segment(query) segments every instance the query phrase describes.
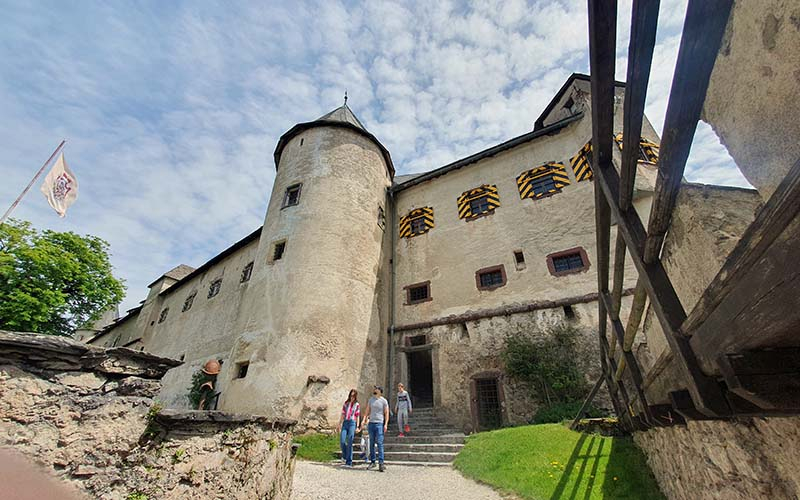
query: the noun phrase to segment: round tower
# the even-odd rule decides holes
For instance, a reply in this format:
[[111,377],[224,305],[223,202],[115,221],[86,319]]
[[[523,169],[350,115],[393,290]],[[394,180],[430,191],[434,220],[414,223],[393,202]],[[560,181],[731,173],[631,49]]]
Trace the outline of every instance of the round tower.
[[[277,172],[260,240],[245,312],[249,319],[231,354],[231,382],[222,395],[222,409],[272,414],[299,419],[301,427],[335,427],[342,404],[351,388],[357,388],[361,394],[383,378],[383,339],[388,320],[388,238],[383,217],[387,208],[387,190],[395,173],[388,151],[362,124],[346,104],[314,121],[295,125],[279,139],[274,155]],[[246,376],[237,379],[237,367],[247,364]]]

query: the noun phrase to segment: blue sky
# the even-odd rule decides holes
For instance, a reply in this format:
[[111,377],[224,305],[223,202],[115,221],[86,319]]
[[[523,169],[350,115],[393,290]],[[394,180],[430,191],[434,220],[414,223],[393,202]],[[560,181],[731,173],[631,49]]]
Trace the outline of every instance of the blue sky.
[[[429,170],[530,130],[537,116],[571,72],[588,72],[586,1],[488,2],[469,4],[446,1],[411,3],[372,1],[363,4],[333,0],[317,2],[25,2],[2,0],[0,24],[0,173],[0,207],[4,211],[61,139],[66,138],[65,158],[80,181],[80,197],[62,221],[49,208],[36,187],[13,215],[32,221],[38,227],[95,234],[110,242],[116,274],[127,281],[128,295],[121,310],[133,307],[146,296],[146,284],[181,262],[195,267],[262,224],[275,172],[272,154],[278,137],[296,123],[311,120],[340,105],[346,88],[351,108],[390,151],[399,174]],[[646,114],[661,131],[685,10],[685,0],[664,0]],[[686,178],[698,182],[749,186],[707,124],[697,130]],[[620,2],[617,78],[624,81],[630,2]]]

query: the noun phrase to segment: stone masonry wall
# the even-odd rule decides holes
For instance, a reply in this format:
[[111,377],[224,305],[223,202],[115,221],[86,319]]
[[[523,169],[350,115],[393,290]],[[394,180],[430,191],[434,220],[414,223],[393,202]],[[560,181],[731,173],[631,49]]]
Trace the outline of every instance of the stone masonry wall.
[[742,500],[765,499],[776,500],[800,498],[800,418],[758,418],[735,421],[689,421],[688,425],[654,429],[634,434],[634,440],[644,452],[661,489],[669,499],[713,499]]
[[103,349],[56,337],[0,332],[0,445],[34,462],[88,498],[120,500],[134,497],[150,499],[191,498],[254,498],[289,499],[294,460],[291,445],[293,421],[268,420],[263,417],[229,415],[219,412],[159,412],[160,406],[154,398],[160,389],[160,377],[180,362],[122,348]]

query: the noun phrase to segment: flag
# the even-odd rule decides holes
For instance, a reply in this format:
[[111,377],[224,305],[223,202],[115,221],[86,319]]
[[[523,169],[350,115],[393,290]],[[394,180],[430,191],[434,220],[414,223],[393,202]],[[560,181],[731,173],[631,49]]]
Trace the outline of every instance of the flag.
[[60,217],[64,217],[67,209],[75,200],[78,194],[78,183],[75,176],[68,167],[65,161],[62,153],[46,177],[41,187],[42,192],[46,198],[50,206],[57,212]]

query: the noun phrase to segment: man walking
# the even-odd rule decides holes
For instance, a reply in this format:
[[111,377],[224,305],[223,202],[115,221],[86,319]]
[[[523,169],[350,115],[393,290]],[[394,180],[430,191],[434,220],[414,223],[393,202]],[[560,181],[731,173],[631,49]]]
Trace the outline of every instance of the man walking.
[[408,428],[409,416],[412,412],[412,407],[410,395],[404,388],[403,384],[399,382],[397,389],[397,394],[395,410],[399,432],[399,437],[405,437],[404,430]]
[[377,446],[378,459],[380,472],[385,472],[384,459],[384,435],[387,429],[389,418],[389,405],[387,400],[383,396],[383,389],[376,385],[373,390],[373,395],[369,400],[362,422],[362,428],[365,421],[368,422],[368,430],[370,445],[370,464],[367,469],[373,469],[376,463],[375,448]]

